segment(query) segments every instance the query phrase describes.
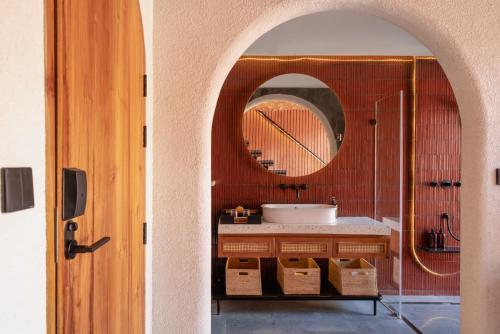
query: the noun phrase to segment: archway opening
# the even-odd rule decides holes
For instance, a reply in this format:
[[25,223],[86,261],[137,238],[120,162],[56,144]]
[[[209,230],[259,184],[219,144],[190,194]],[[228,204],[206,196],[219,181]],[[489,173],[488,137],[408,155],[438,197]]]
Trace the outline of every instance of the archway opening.
[[[265,78],[294,71],[317,75],[338,93],[341,101],[347,101],[346,142],[351,149],[342,151],[343,156],[329,163],[330,173],[317,173],[312,177],[295,180],[299,183],[312,184],[319,190],[313,195],[309,192],[299,200],[305,203],[323,203],[332,197],[341,200],[339,214],[346,217],[367,217],[377,220],[375,208],[397,200],[402,211],[396,222],[400,226],[389,225],[392,234],[388,247],[398,238],[397,245],[386,252],[387,259],[372,261],[376,268],[379,263],[377,282],[381,288],[396,294],[436,294],[459,295],[459,277],[449,274],[459,268],[458,243],[447,238],[449,247],[438,247],[443,251],[437,251],[437,238],[430,234],[451,225],[455,233],[459,229],[460,206],[460,117],[451,86],[439,64],[426,48],[413,38],[407,37],[398,27],[392,28],[399,33],[387,34],[393,39],[398,36],[402,48],[396,57],[383,55],[395,53],[386,43],[371,45],[366,49],[342,49],[336,43],[319,52],[309,37],[309,49],[300,49],[300,37],[290,50],[276,42],[276,38],[287,41],[286,34],[296,34],[309,29],[285,28],[291,21],[276,28],[256,41],[235,65],[229,74],[220,94],[212,130],[213,228],[216,228],[221,210],[241,206],[257,209],[264,203],[297,203],[298,198],[273,190],[284,180],[253,168],[243,149],[232,144],[243,142],[239,131],[244,104],[255,87],[252,81],[259,82]],[[404,97],[392,99],[396,103],[388,103],[387,109],[400,112],[397,121],[402,123],[403,130],[397,133],[402,136],[386,142],[401,145],[395,159],[404,156],[396,199],[380,197],[375,180],[378,157],[375,152],[379,142],[376,136],[377,119],[375,104],[385,99],[399,96],[401,90]],[[221,254],[216,253],[212,275],[213,281],[220,282]],[[275,274],[276,264],[270,260],[267,274],[263,273],[262,285],[270,281]],[[402,244],[407,232],[412,230],[413,244]],[[402,204],[413,200],[413,213]],[[377,32],[374,28],[363,31],[365,38],[370,38],[368,32]],[[425,207],[427,211],[416,218],[415,212]],[[432,143],[446,141],[437,149],[432,148]],[[454,217],[452,221],[443,218],[445,213]],[[229,188],[239,188],[239,193],[231,193]],[[440,205],[428,203],[437,197]],[[411,49],[402,41],[415,43]],[[443,258],[450,266],[442,268]],[[373,25],[380,29],[380,18]],[[295,21],[305,21],[308,17],[301,17]],[[264,196],[257,188],[269,192]],[[308,19],[316,24],[318,17]],[[435,238],[435,247],[428,239]],[[411,282],[420,282],[418,289]],[[313,14],[326,17],[329,13]],[[350,179],[352,171],[358,176]],[[409,155],[417,155],[413,162]],[[235,159],[239,169],[233,168]],[[338,185],[345,181],[345,189]],[[346,16],[359,14],[340,13]],[[413,189],[411,194],[403,189]],[[405,218],[413,215],[413,221]],[[221,245],[218,238],[215,245]],[[408,270],[406,278],[403,269]]]

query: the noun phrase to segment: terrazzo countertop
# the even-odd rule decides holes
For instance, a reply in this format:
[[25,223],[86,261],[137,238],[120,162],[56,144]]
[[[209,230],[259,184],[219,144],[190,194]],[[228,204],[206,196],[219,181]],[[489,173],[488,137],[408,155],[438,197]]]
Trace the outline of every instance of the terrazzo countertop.
[[336,225],[324,224],[287,224],[262,222],[262,224],[254,224],[250,225],[242,224],[218,224],[218,235],[228,235],[233,234],[237,235],[246,234],[334,234],[357,235],[391,235],[391,227],[387,224],[368,217],[338,217]]
[[390,228],[396,231],[400,231],[400,228],[399,217],[383,217],[383,223],[387,224]]

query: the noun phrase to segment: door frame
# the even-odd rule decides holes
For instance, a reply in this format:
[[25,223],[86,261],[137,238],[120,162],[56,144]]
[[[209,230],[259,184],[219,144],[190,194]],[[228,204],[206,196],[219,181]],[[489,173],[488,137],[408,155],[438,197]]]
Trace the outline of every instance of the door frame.
[[45,188],[46,206],[46,311],[47,333],[57,333],[57,249],[56,245],[57,237],[57,202],[56,198],[57,180],[57,173],[56,169],[57,163],[57,99],[57,79],[56,42],[57,38],[56,19],[56,0],[44,0],[44,39],[45,95],[45,126],[46,138],[45,153],[46,159],[45,168],[46,190]]

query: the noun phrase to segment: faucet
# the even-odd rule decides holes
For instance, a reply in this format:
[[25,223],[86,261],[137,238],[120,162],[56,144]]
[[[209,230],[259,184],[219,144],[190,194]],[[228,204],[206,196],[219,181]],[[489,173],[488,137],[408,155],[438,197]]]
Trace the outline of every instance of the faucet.
[[290,188],[296,191],[296,198],[299,199],[300,197],[300,190],[306,190],[310,187],[306,184],[292,184],[291,183]]
[[309,185],[305,184],[287,184],[283,183],[279,185],[280,189],[285,190],[290,189],[288,188],[295,190],[296,192],[296,198],[299,199],[300,197],[300,190],[305,190],[309,189]]

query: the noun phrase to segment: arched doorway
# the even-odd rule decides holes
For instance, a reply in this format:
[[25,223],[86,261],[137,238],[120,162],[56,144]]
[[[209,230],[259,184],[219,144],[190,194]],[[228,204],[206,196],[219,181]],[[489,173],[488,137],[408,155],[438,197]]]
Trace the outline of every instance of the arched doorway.
[[[463,154],[468,157],[463,163],[464,196],[463,221],[477,220],[476,228],[464,224],[463,289],[463,329],[480,328],[486,332],[496,327],[493,317],[487,318],[496,302],[482,303],[487,294],[486,290],[474,290],[471,281],[475,271],[484,273],[484,283],[492,279],[482,268],[488,251],[494,249],[493,243],[479,245],[481,237],[487,229],[486,223],[489,213],[484,192],[488,187],[484,180],[492,181],[485,158],[489,151],[485,147],[487,128],[483,114],[486,110],[483,95],[486,91],[478,82],[482,73],[480,67],[475,66],[472,55],[481,56],[463,44],[462,29],[446,30],[444,22],[456,23],[456,16],[444,14],[433,6],[425,7],[394,2],[376,5],[361,1],[349,4],[326,2],[314,6],[304,3],[275,3],[264,6],[241,3],[237,10],[216,5],[208,10],[213,13],[230,11],[231,22],[241,19],[237,24],[230,24],[215,13],[216,20],[210,21],[211,29],[222,33],[212,39],[203,34],[204,24],[196,25],[181,37],[168,37],[169,30],[188,28],[172,14],[160,11],[156,21],[161,30],[156,37],[157,42],[166,41],[169,46],[181,49],[205,36],[210,43],[203,42],[197,46],[213,50],[213,54],[196,53],[197,67],[190,69],[192,58],[182,61],[181,54],[169,47],[161,48],[157,55],[158,73],[174,74],[178,81],[156,97],[155,153],[155,177],[159,191],[155,196],[155,219],[173,222],[170,226],[155,225],[155,252],[164,251],[174,254],[186,254],[183,261],[200,279],[195,281],[187,280],[187,274],[164,279],[154,278],[154,328],[163,328],[169,324],[176,328],[182,328],[180,324],[188,316],[192,322],[193,331],[207,331],[209,312],[209,218],[204,214],[209,207],[210,181],[209,173],[210,131],[215,103],[223,81],[232,66],[243,50],[265,31],[293,17],[326,10],[357,10],[382,17],[401,26],[425,42],[439,58],[453,86],[462,114],[463,124],[474,124],[474,127],[464,127],[463,136],[464,141]],[[175,262],[171,259],[154,259],[154,274],[162,277]],[[166,302],[164,296],[187,306],[178,312]],[[207,8],[192,8],[191,15],[205,17]],[[175,192],[184,191],[180,199],[165,195],[170,191]],[[182,282],[189,285],[189,292],[175,290]],[[178,114],[160,114],[166,108],[179,110]],[[169,204],[159,208],[159,202],[167,199]],[[482,260],[476,263],[469,255],[476,255]],[[185,203],[188,198],[197,199],[195,203]],[[200,74],[201,68],[214,69]],[[184,164],[189,164],[190,172],[185,171]],[[172,127],[162,128],[172,120]],[[170,20],[166,27],[157,22],[166,22]],[[173,161],[166,161],[173,156],[178,157]],[[198,245],[193,253],[193,244]],[[195,113],[191,110],[204,110]],[[183,223],[187,218],[189,225]]]

